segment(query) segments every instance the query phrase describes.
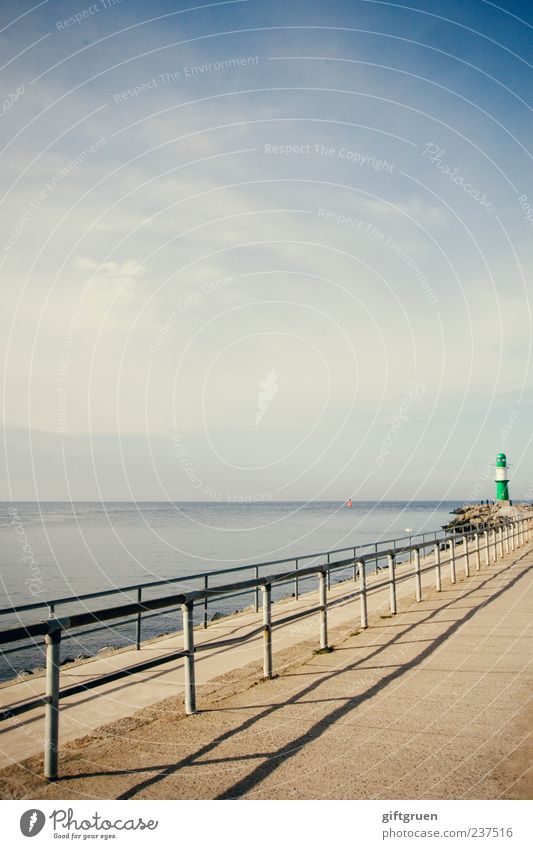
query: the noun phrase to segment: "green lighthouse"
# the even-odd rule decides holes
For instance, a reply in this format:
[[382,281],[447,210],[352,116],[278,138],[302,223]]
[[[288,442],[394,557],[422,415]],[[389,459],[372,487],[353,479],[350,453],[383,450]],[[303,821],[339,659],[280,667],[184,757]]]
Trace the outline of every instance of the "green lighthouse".
[[496,458],[495,480],[496,484],[496,501],[502,502],[508,502],[509,500],[508,481],[509,483],[506,454],[502,453],[499,453]]

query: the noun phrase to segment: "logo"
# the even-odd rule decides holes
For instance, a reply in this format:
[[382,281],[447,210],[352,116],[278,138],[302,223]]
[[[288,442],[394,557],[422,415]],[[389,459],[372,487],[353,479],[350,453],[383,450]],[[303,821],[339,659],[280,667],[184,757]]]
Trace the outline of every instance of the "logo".
[[23,813],[20,819],[20,828],[23,835],[27,837],[33,837],[40,833],[45,824],[46,820],[45,814],[41,810],[35,809],[30,809]]
[[273,400],[279,389],[277,371],[274,369],[267,372],[264,379],[259,382],[258,386],[257,401],[256,426],[258,426],[270,403]]

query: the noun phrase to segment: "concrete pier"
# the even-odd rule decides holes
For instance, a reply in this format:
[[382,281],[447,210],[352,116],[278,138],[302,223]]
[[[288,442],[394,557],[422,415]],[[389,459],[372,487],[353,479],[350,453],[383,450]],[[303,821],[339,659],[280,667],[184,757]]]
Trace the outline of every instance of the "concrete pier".
[[[278,677],[262,681],[262,634],[233,651],[201,653],[196,664],[202,703],[198,715],[187,717],[179,694],[180,664],[145,673],[142,682],[122,682],[74,699],[63,707],[62,780],[49,784],[42,781],[42,755],[0,771],[1,795],[25,798],[467,798],[527,797],[531,790],[530,755],[527,739],[530,730],[531,654],[533,583],[533,548],[529,545],[452,582],[443,575],[440,593],[435,590],[434,569],[422,573],[422,600],[417,603],[412,567],[397,566],[411,577],[397,586],[397,615],[391,617],[387,587],[368,598],[369,629],[360,631],[359,598],[332,607],[333,595],[346,592],[346,586],[334,585],[328,599],[328,645],[335,647],[332,653],[315,655],[317,621],[313,621],[312,639],[306,639],[307,621],[275,628],[275,620],[304,598],[272,606],[274,669]],[[36,751],[43,742],[35,737],[42,724],[25,716],[3,737],[17,761],[32,745]],[[251,612],[223,623],[226,632],[250,626]],[[129,717],[143,693],[152,706]],[[71,674],[89,674],[86,663]],[[298,626],[303,640],[293,646]],[[114,662],[120,654],[93,663]]]

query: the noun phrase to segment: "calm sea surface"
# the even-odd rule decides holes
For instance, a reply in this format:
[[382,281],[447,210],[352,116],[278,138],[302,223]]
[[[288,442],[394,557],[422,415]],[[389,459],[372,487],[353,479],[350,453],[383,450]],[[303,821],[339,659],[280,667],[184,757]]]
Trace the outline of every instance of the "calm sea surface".
[[[161,579],[165,579],[258,562],[359,545],[437,529],[447,522],[457,502],[358,502],[350,509],[333,502],[232,504],[206,503],[0,503],[0,607],[43,601]],[[74,639],[70,655],[90,654],[105,645],[123,645],[132,640],[133,626],[124,625],[114,630],[111,643],[109,633]],[[41,664],[37,648],[23,654],[5,655],[0,670],[0,677],[8,677],[21,669]],[[176,628],[176,617],[166,616],[151,619],[143,628],[143,638]],[[13,616],[1,616],[2,628],[17,623]],[[44,618],[42,611],[25,615],[23,622]],[[118,596],[98,601],[97,606],[126,600]],[[191,587],[200,585],[195,580],[189,581]]]

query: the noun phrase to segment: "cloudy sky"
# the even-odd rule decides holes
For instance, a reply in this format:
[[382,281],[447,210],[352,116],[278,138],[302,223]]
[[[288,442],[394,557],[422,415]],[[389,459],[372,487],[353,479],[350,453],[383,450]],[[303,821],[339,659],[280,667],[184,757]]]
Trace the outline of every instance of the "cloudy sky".
[[494,497],[491,468],[496,451],[504,449],[512,464],[512,496],[533,498],[530,293],[533,262],[532,76],[532,10],[529,2],[386,2],[349,0],[233,0],[218,3],[50,0],[34,4],[3,0],[0,9],[2,92],[0,119],[3,440],[0,498],[17,500],[112,499],[159,500],[430,499]]

